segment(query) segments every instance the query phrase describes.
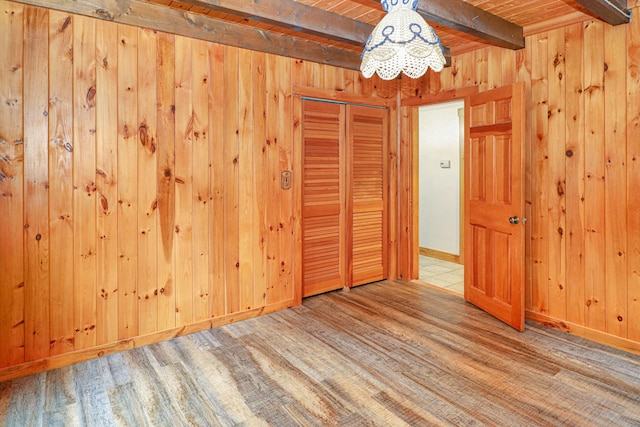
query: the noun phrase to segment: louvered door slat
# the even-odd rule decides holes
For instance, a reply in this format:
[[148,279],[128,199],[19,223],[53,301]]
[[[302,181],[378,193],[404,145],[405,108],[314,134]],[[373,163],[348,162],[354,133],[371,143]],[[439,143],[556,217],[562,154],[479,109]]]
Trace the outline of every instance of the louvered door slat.
[[345,107],[341,105],[308,101],[303,101],[303,134],[302,225],[303,251],[302,255],[303,289],[303,297],[341,288],[346,284],[345,229],[345,210],[344,167],[345,161],[343,152]]
[[351,285],[355,286],[387,278],[387,229],[385,209],[386,203],[385,193],[387,176],[386,158],[387,146],[387,110],[358,106],[349,106],[349,124],[348,129],[350,174],[350,198],[351,203],[349,211],[351,250]]

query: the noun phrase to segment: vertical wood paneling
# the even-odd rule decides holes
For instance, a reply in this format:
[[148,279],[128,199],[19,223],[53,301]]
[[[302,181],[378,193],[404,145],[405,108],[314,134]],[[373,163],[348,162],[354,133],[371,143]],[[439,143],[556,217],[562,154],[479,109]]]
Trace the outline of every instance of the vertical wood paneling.
[[48,13],[42,9],[28,7],[25,9],[24,70],[24,245],[25,280],[24,285],[25,358],[27,361],[39,359],[49,356],[50,337],[49,332],[50,296],[49,246],[48,185],[48,72]]
[[566,241],[565,237],[566,221],[566,174],[565,159],[566,117],[566,99],[565,32],[563,28],[549,32],[548,37],[548,70],[549,110],[548,114],[549,128],[549,167],[548,196],[549,208],[548,212],[549,236],[549,315],[558,318],[566,318]]
[[627,198],[626,220],[627,224],[627,260],[628,296],[628,338],[636,342],[640,341],[640,196],[640,144],[640,54],[640,20],[635,19],[627,25],[627,101],[627,129],[627,186],[626,190]]
[[398,221],[400,225],[398,233],[398,246],[399,250],[398,263],[399,276],[405,279],[412,279],[413,271],[413,256],[417,248],[413,249],[410,235],[413,225],[414,208],[412,204],[414,178],[411,172],[411,167],[414,163],[414,153],[418,147],[413,145],[415,128],[413,110],[407,107],[402,107],[400,111],[401,117],[400,121],[401,131],[401,136],[399,144],[399,165],[400,177],[397,198],[399,202],[399,207]]
[[[293,205],[293,190],[280,190],[278,181],[277,195],[279,207],[279,218],[278,222],[279,232],[278,255],[279,275],[277,284],[275,288],[278,292],[272,293],[271,298],[268,302],[291,300],[294,296],[293,269],[292,263],[293,257]],[[286,58],[278,56],[276,60],[276,67],[279,76],[277,89],[278,97],[278,156],[278,174],[282,171],[291,171],[295,173],[293,162],[293,124],[291,119],[293,115],[293,110],[291,90],[291,61]]]
[[95,138],[96,130],[96,106],[95,20],[76,16],[73,27],[74,33],[73,65],[74,79],[73,83],[74,97],[74,163],[73,171],[74,193],[74,301],[75,345],[76,349],[87,348],[96,345],[96,283],[97,269],[96,252],[97,248],[96,239],[96,142]]
[[430,80],[429,84],[431,93],[436,94],[449,89],[447,88],[452,88],[457,89],[465,87],[465,83],[463,79],[463,70],[465,67],[465,63],[469,62],[471,53],[467,53],[467,54],[456,56],[451,59],[452,63],[451,69],[445,68],[439,73],[430,72]]
[[23,7],[0,0],[1,24],[12,33],[0,35],[8,48],[0,54],[0,135],[1,237],[14,243],[0,264],[2,285],[0,366],[9,366],[28,361],[97,345],[105,348],[127,338],[162,336],[162,331],[248,309],[289,305],[296,295],[296,230],[300,208],[296,206],[296,189],[280,189],[281,170],[299,174],[293,141],[294,129],[300,129],[293,112],[292,83],[367,96],[395,97],[399,82],[361,79],[360,73],[312,63],[298,67],[295,60],[187,39],[88,18],[29,7],[24,20]]
[[49,87],[49,162],[50,246],[57,249],[51,251],[50,262],[51,291],[50,296],[50,342],[52,355],[65,353],[74,350],[74,242],[73,169],[74,163],[73,148],[74,144],[73,121],[73,18],[68,14],[51,11],[49,15],[49,77],[58,84]]
[[224,254],[224,241],[218,237],[224,235],[225,216],[224,209],[225,190],[224,185],[224,165],[223,161],[224,145],[224,127],[218,120],[224,116],[224,99],[225,95],[224,72],[225,51],[224,46],[211,44],[209,48],[210,68],[209,103],[210,145],[210,154],[211,170],[210,179],[211,205],[210,209],[209,240],[210,260],[209,264],[210,272],[210,316],[218,316],[226,313],[225,261]]
[[502,81],[503,53],[503,49],[495,47],[488,49],[487,55],[487,90],[498,88],[503,86]]
[[254,115],[252,101],[252,55],[250,51],[239,50],[238,67],[238,121],[239,131],[238,135],[239,151],[238,175],[239,179],[238,200],[239,226],[239,281],[240,287],[239,304],[241,311],[253,308],[255,291],[253,270],[254,248],[251,242],[254,240],[252,223],[254,219],[253,208],[254,191],[253,176],[253,121]]
[[118,107],[116,102],[104,102],[113,98],[118,92],[118,39],[117,26],[103,21],[97,21],[96,26],[96,179],[97,203],[97,269],[96,340],[98,344],[113,342],[118,339],[118,247],[117,243],[118,227],[117,217],[118,203],[117,177],[118,171]]
[[479,49],[472,53],[474,61],[474,69],[475,75],[473,81],[469,86],[477,86],[480,92],[490,89],[489,84],[488,78],[489,72],[487,56],[489,49]]
[[[476,53],[472,51],[464,55],[460,62],[459,72],[461,73],[459,83],[461,87],[467,87],[474,86],[479,79],[476,78],[476,59],[475,57]],[[443,80],[442,76],[447,76],[444,73],[441,77],[441,82],[446,84],[441,85],[444,87],[448,87],[445,80]],[[483,74],[485,70],[479,70],[479,75]]]
[[176,303],[175,286],[176,268],[175,229],[175,126],[175,36],[159,33],[157,37],[157,101],[157,138],[158,160],[157,176],[158,234],[158,330],[164,330],[175,326],[176,315],[175,308]]
[[252,145],[253,153],[253,216],[252,220],[253,234],[253,269],[254,297],[253,306],[257,307],[266,305],[267,279],[267,272],[266,268],[267,262],[267,227],[266,218],[267,196],[267,181],[258,177],[265,177],[267,170],[267,130],[265,121],[266,113],[266,53],[252,52],[252,60],[253,128],[253,141]]
[[598,21],[585,22],[584,35],[584,43],[585,141],[585,171],[586,175],[585,188],[585,263],[586,271],[585,278],[586,316],[585,323],[587,327],[602,328],[605,324],[606,297],[605,276],[605,219],[603,214],[605,206],[605,155],[604,151],[605,127],[604,68],[604,24]]
[[[373,89],[373,84],[374,78],[367,79],[363,77],[362,73],[358,73],[357,78],[354,83],[354,92],[360,94],[364,96],[371,96]],[[314,69],[320,66],[314,63],[313,65]],[[314,76],[318,74],[314,71],[312,75]]]
[[[525,160],[524,180],[525,190],[525,217],[529,219],[533,218],[532,211],[533,190],[532,185],[533,181],[532,176],[532,144],[533,138],[531,130],[533,112],[531,108],[527,108],[525,114],[526,119],[525,128],[524,158]],[[532,247],[531,233],[533,221],[529,220],[525,225],[525,307],[529,310],[532,306],[532,283],[533,279]],[[531,49],[518,50],[516,54],[516,64],[513,73],[517,76],[517,80],[523,83],[525,90],[525,100],[530,100],[532,92],[531,83],[531,64],[532,60],[531,53]]]
[[240,311],[239,252],[240,254],[239,241],[240,232],[239,225],[239,148],[238,135],[239,131],[238,114],[239,109],[238,80],[238,49],[225,46],[224,77],[225,97],[225,107],[223,115],[223,121],[224,135],[223,140],[224,184],[224,235],[228,237],[224,240],[225,261],[226,309],[228,314]]
[[7,2],[0,2],[0,46],[0,128],[0,206],[0,240],[3,249],[0,258],[0,303],[0,334],[3,338],[0,353],[0,368],[23,362],[25,357],[25,324],[24,320],[25,296],[24,288],[25,282],[24,234],[23,221],[24,193],[23,189],[24,177],[23,88],[23,42],[24,38],[23,5]]
[[453,56],[451,59],[451,66],[444,69],[438,73],[433,72],[433,70],[429,70],[427,74],[427,78],[424,83],[425,93],[436,94],[442,91],[442,87],[449,88],[460,88],[462,84],[461,82],[462,76],[461,72],[462,60],[461,60],[463,56]]
[[339,69],[330,66],[322,67],[322,86],[330,90],[343,90],[342,78],[338,74]]
[[209,297],[210,293],[209,284],[209,214],[210,202],[209,185],[210,181],[209,136],[208,88],[209,84],[209,57],[207,45],[204,41],[193,41],[193,48],[193,159],[193,233],[194,255],[194,321],[210,318]]
[[388,245],[387,254],[391,254],[388,258],[388,274],[389,280],[395,280],[398,276],[398,209],[395,207],[398,206],[398,150],[399,122],[398,118],[399,114],[399,110],[396,106],[389,109],[389,140],[388,163],[387,170],[389,171],[388,190],[388,201],[387,205],[388,213]]
[[176,66],[175,79],[175,106],[176,110],[175,139],[175,201],[176,211],[175,216],[176,276],[175,290],[176,294],[176,327],[193,322],[193,304],[194,296],[193,273],[193,243],[192,228],[193,206],[193,109],[192,40],[182,37],[175,37]]
[[531,40],[531,52],[532,57],[531,68],[531,87],[532,131],[531,139],[532,149],[532,166],[533,194],[531,238],[532,242],[532,287],[531,306],[534,311],[547,314],[549,307],[549,251],[548,190],[549,162],[548,145],[549,141],[548,128],[549,103],[548,98],[548,70],[547,66],[548,50],[548,40],[546,36],[533,36]]
[[624,338],[628,337],[627,290],[627,224],[624,220],[627,202],[626,198],[627,124],[626,97],[627,90],[626,81],[626,29],[620,26],[614,27],[606,26],[604,42],[605,50],[604,66],[605,108],[606,113],[604,151],[605,159],[605,205],[604,209],[605,225],[605,284],[606,332]]
[[156,104],[157,90],[157,75],[156,71],[157,41],[155,32],[150,30],[139,30],[138,35],[138,60],[137,69],[138,91],[137,97],[138,169],[138,231],[137,235],[138,245],[138,286],[139,334],[147,334],[157,330],[158,326],[158,284],[157,221],[158,193],[156,176],[158,163],[157,154],[157,108]]
[[566,70],[571,71],[566,73],[566,118],[565,164],[566,180],[565,190],[566,212],[566,272],[567,320],[579,325],[584,325],[585,319],[585,295],[584,282],[585,278],[584,239],[584,232],[585,208],[584,204],[585,168],[584,122],[585,118],[583,82],[583,24],[576,24],[566,28],[565,32],[566,40],[566,55],[565,60]]
[[267,205],[271,207],[267,212],[267,293],[266,297],[267,303],[276,300],[276,296],[279,279],[278,251],[279,247],[278,237],[280,228],[279,217],[279,207],[275,208],[278,198],[280,180],[278,144],[280,141],[278,137],[278,120],[279,98],[277,89],[277,68],[275,55],[267,55],[266,60],[267,68],[266,91],[267,100],[266,104],[267,146]]
[[[294,150],[293,155],[293,161],[294,165],[299,165],[299,172],[292,176],[292,187],[294,203],[293,208],[293,238],[294,252],[292,278],[295,284],[300,283],[302,286],[294,286],[294,304],[298,305],[302,304],[303,292],[304,285],[303,280],[303,252],[304,248],[303,235],[303,178],[304,162],[302,142],[304,133],[303,128],[302,96],[293,93],[293,135],[294,147],[300,147]],[[295,71],[291,71],[295,76]]]
[[310,87],[314,87],[314,80],[312,62],[301,60],[293,60],[293,71],[294,79],[293,84],[296,85]]
[[[506,50],[501,50],[501,55],[502,61],[500,70],[502,86],[510,85],[517,81],[516,76],[516,67],[513,66],[517,61],[516,56],[518,51]],[[492,70],[490,70],[489,77],[496,81],[497,81],[497,77],[492,75]]]
[[137,282],[138,232],[137,215],[138,203],[137,156],[138,152],[137,141],[137,49],[137,30],[128,26],[118,25],[118,157],[117,161],[118,167],[118,206],[117,211],[118,235],[118,338],[123,339],[138,336],[138,295]]

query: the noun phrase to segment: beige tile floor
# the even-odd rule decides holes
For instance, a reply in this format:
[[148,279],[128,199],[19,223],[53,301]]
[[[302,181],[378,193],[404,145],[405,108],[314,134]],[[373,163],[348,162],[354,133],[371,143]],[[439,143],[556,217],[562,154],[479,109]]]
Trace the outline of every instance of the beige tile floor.
[[421,255],[419,260],[420,266],[420,280],[435,286],[447,289],[460,294],[464,294],[464,266],[459,264],[428,257]]

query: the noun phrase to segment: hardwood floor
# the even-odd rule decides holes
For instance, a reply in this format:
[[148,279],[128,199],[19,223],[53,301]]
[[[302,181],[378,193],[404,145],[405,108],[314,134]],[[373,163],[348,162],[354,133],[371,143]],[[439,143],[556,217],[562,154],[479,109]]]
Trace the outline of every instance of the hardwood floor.
[[307,299],[303,306],[212,330],[0,384],[0,424],[11,426],[66,425],[110,426],[253,425],[485,425],[528,426],[538,425],[605,426],[640,425],[640,357],[529,323],[524,333],[516,332],[453,295],[411,283],[382,282],[345,291],[339,291]]

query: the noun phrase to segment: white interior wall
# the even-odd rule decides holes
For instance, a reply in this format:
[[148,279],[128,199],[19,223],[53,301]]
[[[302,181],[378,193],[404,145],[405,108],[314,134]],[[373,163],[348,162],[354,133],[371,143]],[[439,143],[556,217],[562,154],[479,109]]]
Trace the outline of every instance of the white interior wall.
[[[465,106],[463,100],[448,103],[419,107],[419,243],[420,247],[460,256],[460,168],[461,150],[460,119],[457,111]],[[441,161],[450,162],[450,168],[441,167]]]

